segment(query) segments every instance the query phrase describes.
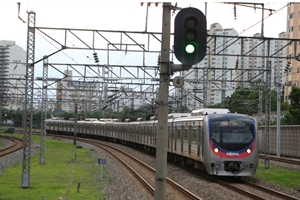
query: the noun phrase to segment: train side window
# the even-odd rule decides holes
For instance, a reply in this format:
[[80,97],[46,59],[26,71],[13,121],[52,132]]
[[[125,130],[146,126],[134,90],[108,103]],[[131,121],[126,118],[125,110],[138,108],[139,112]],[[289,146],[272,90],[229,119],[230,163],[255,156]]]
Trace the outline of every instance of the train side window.
[[192,142],[197,143],[195,142],[199,142],[197,141],[198,137],[197,138],[198,131],[197,127],[193,127],[192,130]]
[[189,127],[190,126],[184,128],[184,140],[187,141],[188,141],[189,137]]
[[179,126],[175,127],[177,128],[177,137],[180,141],[181,137],[181,127]]

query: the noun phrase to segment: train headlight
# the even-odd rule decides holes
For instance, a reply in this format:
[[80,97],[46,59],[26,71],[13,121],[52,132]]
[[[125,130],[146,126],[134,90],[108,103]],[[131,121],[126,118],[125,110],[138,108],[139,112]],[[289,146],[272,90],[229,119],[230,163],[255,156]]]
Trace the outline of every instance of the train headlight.
[[213,151],[216,153],[220,152],[218,151],[220,150],[216,147],[213,147]]
[[249,155],[252,151],[251,146],[250,148],[249,147],[246,151]]

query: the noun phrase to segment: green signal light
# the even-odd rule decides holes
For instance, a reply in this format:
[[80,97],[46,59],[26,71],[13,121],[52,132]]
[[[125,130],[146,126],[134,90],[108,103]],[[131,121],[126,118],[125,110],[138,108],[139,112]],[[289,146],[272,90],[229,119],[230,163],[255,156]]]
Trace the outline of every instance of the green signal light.
[[197,51],[198,47],[197,43],[193,42],[190,42],[186,44],[185,48],[185,52],[188,54],[193,54]]

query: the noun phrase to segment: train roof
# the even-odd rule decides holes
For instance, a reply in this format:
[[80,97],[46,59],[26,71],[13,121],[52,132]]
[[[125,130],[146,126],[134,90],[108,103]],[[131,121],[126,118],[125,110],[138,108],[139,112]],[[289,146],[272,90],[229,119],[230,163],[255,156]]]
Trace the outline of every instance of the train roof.
[[202,121],[205,116],[206,115],[201,115],[203,116],[192,116],[188,117],[178,118],[174,119],[174,122],[187,121],[200,121],[198,120]]
[[203,109],[194,110],[191,112],[191,116],[198,116],[212,114],[227,114],[231,112],[227,109],[221,108],[201,108]]
[[191,113],[172,113],[168,114],[168,116],[169,119],[175,118],[188,117],[192,116],[191,115]]
[[98,121],[98,119],[96,118],[86,118],[83,120],[88,121]]

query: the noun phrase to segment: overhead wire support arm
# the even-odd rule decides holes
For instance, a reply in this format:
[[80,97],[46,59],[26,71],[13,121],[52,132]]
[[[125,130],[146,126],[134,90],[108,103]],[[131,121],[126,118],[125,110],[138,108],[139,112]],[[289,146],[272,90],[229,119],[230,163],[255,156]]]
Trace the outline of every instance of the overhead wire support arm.
[[144,45],[140,44],[139,44],[131,37],[125,32],[122,33],[124,34],[138,46],[145,52],[147,52],[147,51],[144,47]]
[[[225,4],[232,4],[240,6],[252,8],[256,9],[260,9],[270,11],[271,13],[276,11],[273,9],[265,8],[263,7],[259,8],[261,7],[256,7],[256,5],[261,5],[262,7],[263,3],[254,3],[248,2],[250,3],[246,2],[222,2]],[[255,5],[253,6],[248,6],[250,5]]]
[[97,34],[110,44],[117,50],[121,50],[118,48],[113,44],[98,31],[95,31]]
[[33,64],[36,64],[42,61],[46,58],[48,59],[50,57],[57,53],[58,53],[64,49],[65,48],[62,48],[54,52],[49,55],[43,56],[45,57],[41,59],[34,62]]
[[62,44],[53,38],[48,34],[41,30],[41,28],[36,27],[34,28],[43,34],[43,35],[47,36],[47,38],[51,39],[51,40],[63,48],[67,45],[63,44]]
[[80,41],[86,46],[90,49],[93,49],[81,39],[79,38],[81,37],[79,37],[69,29],[68,30],[69,32]]

